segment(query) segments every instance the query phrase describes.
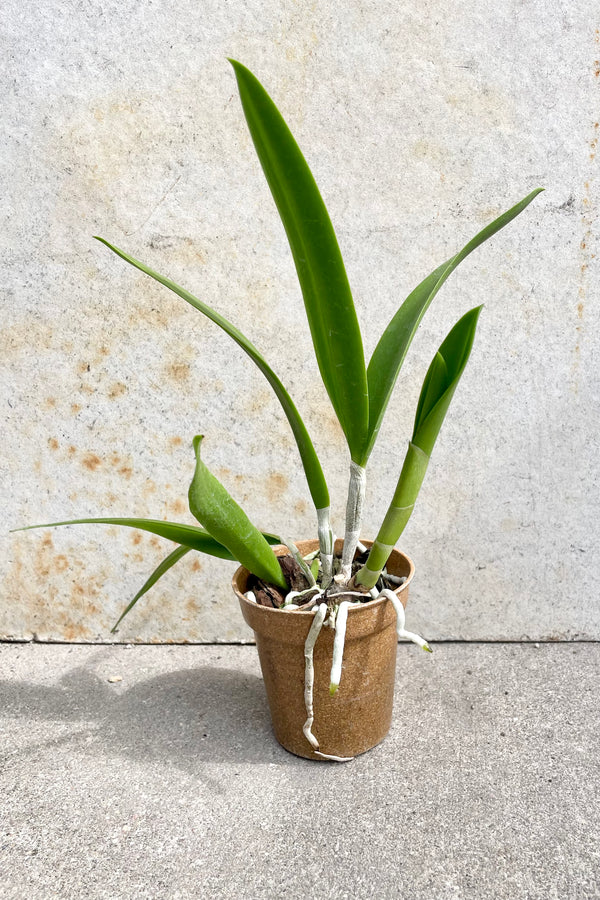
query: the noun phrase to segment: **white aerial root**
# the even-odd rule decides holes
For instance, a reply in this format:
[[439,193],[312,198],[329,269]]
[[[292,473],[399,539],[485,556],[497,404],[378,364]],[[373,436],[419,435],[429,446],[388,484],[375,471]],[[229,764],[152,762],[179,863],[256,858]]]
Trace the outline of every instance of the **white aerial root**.
[[397,576],[389,573],[384,569],[382,573],[383,577],[390,582],[399,586],[403,584],[406,580],[406,576]]
[[256,603],[256,599],[255,594],[251,591],[247,591],[244,596],[250,601]]
[[298,607],[304,612],[308,611],[314,608],[317,604],[319,599],[322,595],[320,591],[318,594],[317,594],[307,602],[303,604]]
[[330,676],[330,695],[334,695],[338,689],[341,677],[341,672],[346,630],[348,611],[350,605],[350,601],[342,601],[339,605],[335,621],[335,631],[332,664]]
[[351,590],[344,590],[330,594],[330,597],[337,601],[344,597],[355,597],[360,598],[361,601],[364,602],[367,595],[362,592]]
[[366,473],[363,467],[351,460],[350,467],[350,477],[346,513],[346,526],[342,558],[341,580],[345,582],[350,581],[352,564],[359,539],[362,519],[363,505],[366,483]]
[[405,621],[405,613],[403,605],[397,595],[392,591],[388,589],[383,589],[379,596],[384,596],[392,602],[397,616],[397,634],[399,638],[406,638],[419,646],[424,650],[431,653],[432,650],[429,644],[417,634],[408,631],[404,629]]
[[334,755],[326,754],[318,750],[315,750],[315,755],[319,756],[324,759],[339,762],[343,762],[352,761],[355,757],[342,757]]
[[286,609],[291,607],[298,608],[302,604],[295,604],[294,601],[305,597],[311,594],[315,595],[311,599],[313,600],[322,595],[322,590],[316,585],[314,585],[303,591],[289,591],[281,608]]
[[[303,727],[303,733],[316,755],[323,759],[338,762],[352,761],[353,757],[342,757],[324,753],[319,750],[319,743],[312,731],[314,720],[313,694],[314,690],[314,646],[324,624],[335,628],[332,664],[330,676],[330,695],[334,695],[339,687],[341,676],[348,612],[348,608],[361,600],[344,600],[328,612],[327,602],[321,602],[316,611],[304,646],[305,664],[305,676],[304,695],[307,718]],[[410,640],[426,651],[432,652],[430,645],[418,635],[405,629],[405,610],[399,598],[391,589],[384,588],[380,593],[375,587],[368,592],[372,598],[384,597],[390,600],[395,610],[397,618],[397,637]],[[352,591],[339,591],[338,596],[354,596],[364,599],[364,593]],[[320,589],[311,600],[311,605],[324,595],[324,590]],[[298,597],[298,592],[292,592],[294,600]],[[299,608],[294,604],[290,604],[288,608]]]
[[314,646],[321,630],[328,609],[326,603],[321,603],[315,613],[312,624],[305,642],[304,652],[305,658],[305,684],[304,695],[307,717],[302,731],[314,750],[318,750],[319,744],[311,729],[314,721],[313,697],[314,675],[314,669],[313,656]]
[[[351,601],[344,601],[340,604],[332,619],[332,612],[330,612],[329,623],[333,622],[335,625],[335,632],[331,675],[330,693],[336,693],[331,689],[334,684],[336,690],[339,685],[345,637],[348,608]],[[343,757],[324,753],[315,748],[315,754],[324,759],[337,762],[346,762],[350,761],[355,757]]]

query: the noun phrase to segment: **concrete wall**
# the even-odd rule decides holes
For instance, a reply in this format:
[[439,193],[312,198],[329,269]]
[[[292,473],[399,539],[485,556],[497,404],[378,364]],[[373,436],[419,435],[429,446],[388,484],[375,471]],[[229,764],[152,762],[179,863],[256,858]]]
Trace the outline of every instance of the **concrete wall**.
[[[333,497],[335,530],[342,531],[347,464],[342,438],[319,379],[288,246],[248,135],[227,56],[235,56],[255,71],[275,98],[310,162],[339,235],[369,355],[396,308],[413,286],[489,221],[539,184],[547,189],[517,221],[463,264],[436,300],[417,336],[370,464],[365,536],[373,536],[394,488],[424,371],[445,333],[467,308],[485,302],[473,356],[439,440],[416,511],[400,545],[417,563],[408,624],[434,639],[596,638],[600,635],[598,478],[599,358],[597,145],[600,109],[600,23],[596,4],[526,0],[441,2],[437,0],[304,4],[288,0],[175,2],[51,0],[44,5],[7,1],[3,18],[9,52],[3,55],[2,264],[2,502],[0,634],[48,640],[106,640],[117,614],[170,547],[147,535],[95,526],[6,535],[18,525],[89,515],[134,515],[190,521],[185,499],[193,468],[192,435],[205,433],[205,459],[260,527],[301,538],[315,534],[310,500],[289,428],[264,378],[216,327],[91,239],[99,233],[185,285],[232,320],[258,344],[291,391],[320,452]],[[119,640],[232,641],[250,638],[230,593],[231,564],[189,556],[143,600],[121,629]]]

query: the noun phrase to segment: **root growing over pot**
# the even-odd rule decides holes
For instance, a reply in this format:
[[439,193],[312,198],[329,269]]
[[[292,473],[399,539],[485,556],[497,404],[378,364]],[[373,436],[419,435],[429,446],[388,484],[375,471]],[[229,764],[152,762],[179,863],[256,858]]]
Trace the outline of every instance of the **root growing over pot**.
[[[272,606],[287,611],[310,613],[313,617],[304,648],[305,664],[304,697],[307,718],[303,726],[303,734],[317,757],[340,762],[350,761],[354,757],[343,757],[321,752],[317,738],[313,732],[314,718],[314,647],[323,627],[331,627],[335,631],[330,679],[330,696],[334,696],[340,686],[348,613],[350,607],[384,597],[392,602],[396,615],[396,630],[399,638],[409,640],[428,652],[432,652],[430,645],[420,636],[405,629],[405,612],[402,603],[392,587],[396,589],[404,583],[405,577],[390,575],[384,569],[376,586],[368,591],[356,589],[352,579],[365,561],[368,551],[359,541],[357,547],[358,553],[350,571],[342,559],[333,556],[332,568],[328,558],[324,565],[320,549],[302,558],[294,543],[285,541],[292,555],[278,558],[292,589],[284,596],[280,590],[257,579],[249,584],[252,588],[245,596],[260,605]],[[318,563],[318,578],[314,575]]]
[[317,739],[312,733],[312,727],[314,720],[313,698],[314,676],[314,646],[321,630],[328,610],[326,603],[321,603],[315,613],[305,644],[304,652],[305,658],[305,686],[304,695],[307,717],[303,730],[304,735],[314,750],[318,750],[319,746]]

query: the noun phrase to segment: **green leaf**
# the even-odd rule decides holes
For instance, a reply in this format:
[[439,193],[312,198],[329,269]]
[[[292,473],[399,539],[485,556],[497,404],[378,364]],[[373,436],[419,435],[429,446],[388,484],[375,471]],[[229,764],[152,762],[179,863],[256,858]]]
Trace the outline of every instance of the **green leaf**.
[[119,625],[125,617],[133,608],[139,599],[152,588],[157,581],[185,555],[191,550],[191,547],[179,546],[166,557],[159,565],[136,594],[124,610],[110,632],[115,633]]
[[355,576],[356,583],[369,588],[374,587],[393,547],[397,542],[409,520],[426,473],[432,450],[449,406],[470,354],[481,307],[477,307],[466,314],[457,322],[440,347],[431,364],[424,381],[416,412],[413,438],[409,444],[394,495],[366,562]]
[[275,555],[265,539],[248,518],[246,514],[201,460],[200,449],[203,436],[194,437],[193,445],[196,457],[196,467],[193,479],[189,489],[189,504],[191,512],[206,529],[222,544],[226,547],[236,559],[252,573],[267,582],[286,588],[287,584]]
[[149,276],[172,291],[206,316],[226,332],[247,354],[264,374],[279,400],[293,432],[299,450],[312,499],[317,509],[329,507],[329,494],[320,463],[309,435],[297,409],[284,386],[255,346],[236,328],[226,319],[191,293],[102,238],[95,237],[122,259]]
[[319,561],[316,557],[311,563],[310,566],[311,573],[316,583],[318,577],[319,571]]
[[356,582],[370,588],[375,586],[393,548],[407,524],[412,514],[415,502],[427,470],[429,458],[421,449],[410,441],[394,494],[376,538],[370,550],[367,561],[355,576]]
[[539,187],[483,229],[452,258],[437,268],[414,289],[401,306],[385,330],[373,354],[367,370],[369,399],[369,420],[368,441],[360,463],[364,466],[374,445],[391,394],[407,352],[420,322],[433,299],[445,281],[454,270],[469,254],[520,214],[543,189]]
[[[54,522],[15,529],[11,531],[21,531],[78,524],[103,524],[123,526],[140,529],[183,545],[187,547],[219,558],[236,561],[237,559],[228,549],[216,540],[205,530],[196,526],[149,519],[129,518],[115,518],[98,517]],[[265,535],[265,539],[270,543],[275,544],[281,543],[280,538],[274,535]]]
[[325,206],[311,172],[293,136],[274,103],[255,76],[239,62],[230,60],[235,71],[242,105],[257,153],[288,237],[302,292],[318,364],[322,378],[347,440],[353,458],[359,453],[367,437],[368,419],[368,393],[362,340],[348,281],[335,233]]
[[438,398],[448,385],[448,369],[445,361],[440,352],[437,352],[430,366],[425,378],[421,391],[416,412],[416,421],[424,418],[435,404]]
[[[412,442],[428,456],[430,456],[445,416],[471,351],[478,320],[482,307],[480,306],[469,311],[457,322],[440,347],[431,365],[426,377],[418,404]],[[445,366],[445,377],[441,380],[436,373],[441,371],[440,356]]]

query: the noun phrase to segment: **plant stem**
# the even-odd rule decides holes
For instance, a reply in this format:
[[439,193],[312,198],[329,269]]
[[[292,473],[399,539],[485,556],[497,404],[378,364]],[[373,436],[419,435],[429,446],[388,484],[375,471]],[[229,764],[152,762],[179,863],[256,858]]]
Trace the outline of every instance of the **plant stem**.
[[412,442],[410,442],[394,495],[366,563],[355,576],[355,582],[369,588],[374,587],[389,556],[405,527],[411,514],[429,463],[429,455]]
[[366,482],[366,475],[365,468],[359,465],[352,460],[350,464],[350,476],[346,512],[345,533],[342,560],[342,580],[347,583],[351,577],[351,568],[360,534]]
[[330,506],[317,509],[318,527],[318,533],[322,570],[322,587],[326,588],[332,580],[333,564],[334,538],[330,523]]

